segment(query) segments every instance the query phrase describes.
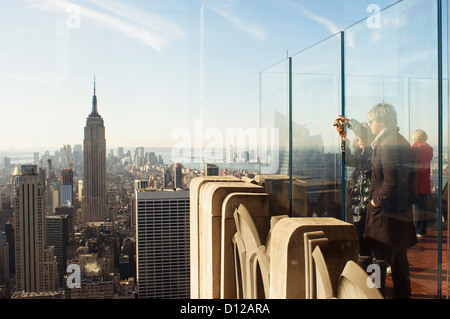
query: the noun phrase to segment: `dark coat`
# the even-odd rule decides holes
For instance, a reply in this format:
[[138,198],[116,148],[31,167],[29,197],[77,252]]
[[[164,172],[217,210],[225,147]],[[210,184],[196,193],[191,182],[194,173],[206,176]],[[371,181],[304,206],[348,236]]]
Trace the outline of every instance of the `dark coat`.
[[370,200],[370,190],[371,168],[372,148],[369,146],[364,150],[360,148],[356,149],[354,153],[349,155],[346,160],[347,166],[355,168],[352,174],[346,182],[349,200],[349,209],[351,220],[354,222],[358,222],[365,217]]
[[413,221],[412,206],[415,199],[412,187],[415,176],[414,168],[409,143],[403,136],[399,134],[397,129],[386,129],[379,138],[374,141],[373,146],[371,189],[371,196],[376,206],[369,205],[367,215],[365,230],[365,237],[367,241],[378,241],[393,247],[409,247],[413,245],[417,242]]

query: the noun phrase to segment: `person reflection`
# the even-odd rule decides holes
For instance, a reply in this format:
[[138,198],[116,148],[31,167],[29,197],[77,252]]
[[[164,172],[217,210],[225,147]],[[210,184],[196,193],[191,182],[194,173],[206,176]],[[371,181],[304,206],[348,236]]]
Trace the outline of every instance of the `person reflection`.
[[420,238],[427,234],[427,218],[426,214],[427,210],[432,208],[427,205],[429,197],[431,194],[430,167],[430,163],[433,157],[433,149],[427,142],[428,137],[425,131],[421,129],[419,129],[413,132],[413,137],[414,143],[411,148],[413,159],[415,163],[417,176],[417,191],[418,196],[416,199],[415,207],[417,208],[417,214],[415,222],[416,235]]
[[393,285],[393,298],[409,298],[411,294],[410,272],[407,254],[407,248],[413,246],[417,241],[412,215],[412,205],[415,199],[411,185],[414,177],[414,171],[409,143],[399,132],[397,125],[397,115],[395,109],[391,104],[381,103],[372,106],[367,115],[371,132],[376,136],[371,145],[373,150],[372,163],[371,190],[371,200],[367,212],[364,238],[375,248],[375,263],[381,267],[381,292],[385,295],[385,273],[387,265],[391,265]]
[[[358,236],[359,244],[358,264],[366,271],[369,265],[373,263],[373,248],[364,239],[364,233],[367,209],[369,204],[370,198],[371,163],[372,153],[372,147],[370,145],[374,138],[369,129],[366,123],[361,123],[354,119],[350,119],[340,116],[335,122],[340,124],[336,125],[336,130],[341,137],[343,142],[342,151],[345,152],[343,159],[346,165],[353,168],[353,172],[346,180],[346,187],[348,203],[347,207],[348,215],[348,221],[354,224]],[[356,136],[352,143],[353,151],[347,148],[349,141],[346,135],[346,131],[342,126],[346,126],[354,132]]]

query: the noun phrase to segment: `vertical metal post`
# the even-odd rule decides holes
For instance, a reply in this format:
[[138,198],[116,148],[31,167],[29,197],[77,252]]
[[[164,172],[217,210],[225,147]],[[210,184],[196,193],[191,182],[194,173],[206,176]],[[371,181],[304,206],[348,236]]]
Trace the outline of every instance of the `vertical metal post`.
[[[446,28],[446,32],[447,36],[446,40],[447,46],[446,54],[447,60],[447,100],[446,98],[447,103],[446,106],[448,115],[449,108],[450,80],[448,77],[450,73],[450,52],[449,30],[450,24],[449,20],[450,16],[450,11],[449,7],[450,1],[447,0],[446,5],[447,5]],[[447,209],[443,214],[446,214],[447,228],[446,244],[447,248],[446,255],[447,256],[446,263],[447,267],[446,268],[446,281],[447,285],[446,298],[449,299],[449,264],[450,258],[449,251],[449,247],[448,243],[450,242],[450,238],[448,222],[449,219],[448,206]],[[450,132],[447,128],[447,143],[450,143]],[[447,202],[450,197],[450,193],[447,191]],[[447,123],[449,123],[449,114],[447,118]],[[447,183],[448,181],[448,173],[447,175]],[[450,144],[446,145],[449,146]],[[444,194],[441,195],[444,196]]]
[[[340,31],[341,39],[341,114],[345,117],[345,96],[346,98],[345,89],[345,35],[344,31]],[[346,219],[346,203],[345,199],[346,185],[345,181],[346,179],[346,171],[344,153],[342,153],[341,166],[341,218],[344,222]]]
[[292,115],[292,57],[288,57],[289,64],[288,87],[289,87],[288,91],[289,99],[288,97],[289,111],[289,117],[288,115],[289,127],[289,216],[293,218],[293,180],[292,176],[293,172],[293,151],[292,146],[293,148],[292,141],[293,141],[292,134],[292,124],[293,120]]
[[438,285],[437,290],[438,299],[441,299],[442,293],[442,280],[441,282],[442,274],[442,197],[443,183],[442,179],[443,175],[443,73],[442,54],[443,56],[442,47],[442,0],[438,0],[437,4],[438,38],[438,178],[438,243]]

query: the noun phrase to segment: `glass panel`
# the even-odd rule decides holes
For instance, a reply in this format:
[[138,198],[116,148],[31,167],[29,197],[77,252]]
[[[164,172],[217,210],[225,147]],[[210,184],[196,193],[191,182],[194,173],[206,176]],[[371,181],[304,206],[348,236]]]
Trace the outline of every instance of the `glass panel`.
[[449,291],[450,287],[449,282],[449,268],[448,266],[450,261],[449,246],[450,227],[448,221],[449,214],[448,205],[448,200],[450,195],[448,191],[448,185],[449,163],[450,135],[449,127],[450,123],[449,118],[450,114],[449,109],[450,106],[449,101],[449,76],[450,64],[449,66],[450,53],[448,50],[450,45],[449,36],[449,31],[450,25],[449,16],[450,12],[448,7],[449,1],[442,1],[441,15],[444,21],[441,27],[443,33],[442,35],[443,65],[443,147],[443,166],[442,183],[443,187],[442,198],[442,228],[443,232],[442,236],[443,248],[443,267],[442,271],[443,277],[443,294],[443,298],[449,299]]
[[293,150],[292,159],[292,193],[293,216],[300,217],[335,217],[341,219],[342,211],[341,186],[341,160],[340,139],[333,125],[334,120],[341,112],[341,32],[297,54],[292,57],[292,146]]
[[442,289],[443,293],[442,297],[448,299],[449,297],[449,271],[448,266],[450,261],[449,246],[449,234],[450,236],[448,218],[449,214],[447,205],[449,196],[448,190],[449,156],[450,143],[449,136],[449,130],[448,93],[448,73],[446,70],[444,74],[445,78],[443,81],[443,153],[443,166],[442,183],[443,187],[442,196],[442,230],[443,256],[442,260],[444,261],[442,271],[444,284]]
[[266,191],[270,196],[270,210],[273,215],[285,214],[289,215],[289,109],[289,59],[287,59],[261,72],[260,77],[260,148],[259,152],[260,158],[260,167],[262,182],[265,183]]
[[[443,177],[438,175],[438,113],[439,107],[438,98],[437,1],[423,0],[409,0],[400,2],[380,12],[379,25],[362,21],[345,30],[346,112],[347,117],[355,120],[348,132],[349,149],[358,136],[354,133],[367,129],[358,124],[367,123],[374,135],[358,133],[359,137],[366,139],[365,152],[370,151],[371,142],[375,142],[372,147],[373,157],[368,156],[366,160],[371,160],[371,170],[360,170],[358,158],[352,156],[363,150],[356,144],[351,155],[347,154],[346,163],[355,160],[355,165],[347,168],[346,192],[351,195],[347,217],[355,221],[364,219],[367,209],[367,220],[364,237],[371,239],[372,246],[361,246],[360,254],[364,256],[375,255],[382,270],[390,266],[393,275],[387,277],[385,293],[388,297],[408,295],[410,286],[412,298],[439,298],[440,245],[437,240],[441,233],[437,208],[437,181]],[[369,188],[359,187],[361,182],[367,183],[366,177],[372,174],[371,194],[373,202],[369,203],[365,192]],[[397,277],[394,268],[412,272],[409,285],[406,277]],[[419,129],[426,131],[427,140],[420,142],[413,137]],[[404,280],[405,286],[393,285],[393,276]],[[411,167],[418,171],[416,180],[409,180]],[[426,234],[414,244],[415,232]],[[414,202],[410,200],[411,190],[416,194]],[[396,248],[393,254],[392,246]],[[398,260],[404,260],[399,265]],[[393,108],[387,107],[389,103]],[[380,105],[371,109],[376,104]]]

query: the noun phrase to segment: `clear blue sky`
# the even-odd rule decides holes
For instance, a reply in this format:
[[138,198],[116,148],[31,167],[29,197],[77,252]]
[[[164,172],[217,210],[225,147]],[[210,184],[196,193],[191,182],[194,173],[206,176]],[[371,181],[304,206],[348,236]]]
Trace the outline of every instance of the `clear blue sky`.
[[108,151],[119,146],[130,147],[170,146],[177,142],[170,137],[177,128],[185,128],[194,134],[194,121],[202,121],[203,128],[213,127],[223,131],[227,128],[257,128],[259,107],[259,73],[270,66],[366,17],[368,5],[375,3],[382,8],[397,2],[393,0],[230,0],[160,0],[156,1],[80,0],[69,2],[62,0],[1,0],[0,5],[0,101],[2,123],[0,127],[0,150],[15,150],[28,149],[40,151],[60,149],[63,144],[82,144],[86,119],[91,110],[94,74],[97,80],[98,109],[105,121]]

